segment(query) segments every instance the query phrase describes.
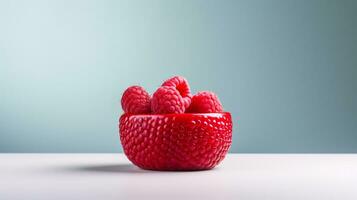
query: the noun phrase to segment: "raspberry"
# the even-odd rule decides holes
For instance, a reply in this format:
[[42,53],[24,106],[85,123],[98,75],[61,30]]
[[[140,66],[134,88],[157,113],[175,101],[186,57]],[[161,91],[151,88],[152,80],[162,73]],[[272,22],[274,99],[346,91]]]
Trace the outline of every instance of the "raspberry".
[[124,113],[120,118],[119,122],[120,140],[125,154],[131,162],[143,169],[162,170],[195,170],[210,169],[214,167],[222,161],[228,151],[232,141],[232,131],[233,125],[230,113],[182,114],[150,115],[133,115]]
[[176,88],[179,92],[183,99],[184,103],[185,109],[188,108],[191,102],[191,100],[192,96],[190,92],[190,88],[188,82],[184,77],[179,76],[175,76],[165,81],[162,85],[163,86],[171,86]]
[[207,91],[203,91],[198,93],[192,97],[192,101],[190,106],[187,110],[187,112],[192,113],[210,113],[223,112],[223,108],[217,96],[212,92]]
[[184,101],[178,90],[174,87],[164,86],[160,86],[153,95],[151,103],[151,109],[154,114],[159,114],[178,113],[183,113],[185,112],[185,108]]
[[125,113],[138,114],[148,114],[151,112],[150,103],[150,95],[146,92],[144,88],[140,86],[132,86],[128,88],[127,88],[123,94],[122,97],[121,101],[122,109],[123,109]]

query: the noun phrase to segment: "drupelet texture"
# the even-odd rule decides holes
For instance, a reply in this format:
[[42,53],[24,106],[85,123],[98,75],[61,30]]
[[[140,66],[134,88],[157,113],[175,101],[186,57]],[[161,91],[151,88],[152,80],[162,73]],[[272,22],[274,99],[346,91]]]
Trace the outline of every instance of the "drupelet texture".
[[201,91],[203,92],[199,92],[192,97],[192,101],[189,107],[186,112],[191,113],[212,113],[223,112],[223,108],[217,96],[212,92],[206,91]]
[[209,113],[207,114],[176,114],[154,115],[139,115],[123,114],[120,118],[119,124],[120,134],[120,138],[124,152],[130,161],[139,167],[144,169],[159,170],[197,170],[210,169],[214,167],[223,160],[232,142],[232,121],[230,113]]
[[121,104],[122,108],[125,113],[138,114],[150,114],[151,110],[150,95],[146,92],[144,88],[140,86],[132,86],[128,88],[124,91],[124,92],[121,99]]
[[185,111],[185,104],[183,99],[179,92],[175,87],[167,86],[160,86],[153,95],[151,102],[151,109],[153,114],[164,114],[177,113],[175,114],[184,113]]

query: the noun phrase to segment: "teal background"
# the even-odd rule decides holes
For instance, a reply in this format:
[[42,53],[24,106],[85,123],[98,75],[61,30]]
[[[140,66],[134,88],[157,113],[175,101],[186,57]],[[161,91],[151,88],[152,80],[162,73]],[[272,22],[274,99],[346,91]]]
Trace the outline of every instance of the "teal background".
[[124,88],[138,83],[152,93],[163,80],[173,75],[182,75],[188,79],[194,92],[210,89],[218,94],[226,110],[231,112],[234,117],[234,139],[231,152],[290,153],[357,152],[357,1],[306,1],[302,0],[220,1],[179,0],[139,1],[90,1],[6,0],[0,2],[0,152],[121,152],[117,130],[117,121],[121,111],[119,100]]

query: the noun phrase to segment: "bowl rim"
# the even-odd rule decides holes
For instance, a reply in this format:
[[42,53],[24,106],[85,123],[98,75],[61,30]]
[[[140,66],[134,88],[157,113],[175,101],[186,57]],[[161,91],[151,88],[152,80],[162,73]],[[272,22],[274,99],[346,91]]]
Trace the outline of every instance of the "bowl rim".
[[170,117],[177,116],[212,116],[212,117],[216,116],[231,115],[231,113],[229,112],[218,112],[214,113],[183,113],[175,114],[177,113],[165,114],[136,114],[126,113],[122,113],[121,116],[125,115],[128,116],[135,116],[139,117],[158,116]]

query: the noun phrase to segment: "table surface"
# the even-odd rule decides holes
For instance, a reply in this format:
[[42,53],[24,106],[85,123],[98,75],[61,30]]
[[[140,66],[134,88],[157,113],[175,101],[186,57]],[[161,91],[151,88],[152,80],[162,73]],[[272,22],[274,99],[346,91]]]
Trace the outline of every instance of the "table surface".
[[142,170],[132,165],[123,154],[0,154],[0,200],[13,199],[95,199],[223,199],[233,199],[237,200],[252,199],[341,199],[357,199],[357,154],[229,154],[223,162],[213,170],[188,172],[162,172]]

